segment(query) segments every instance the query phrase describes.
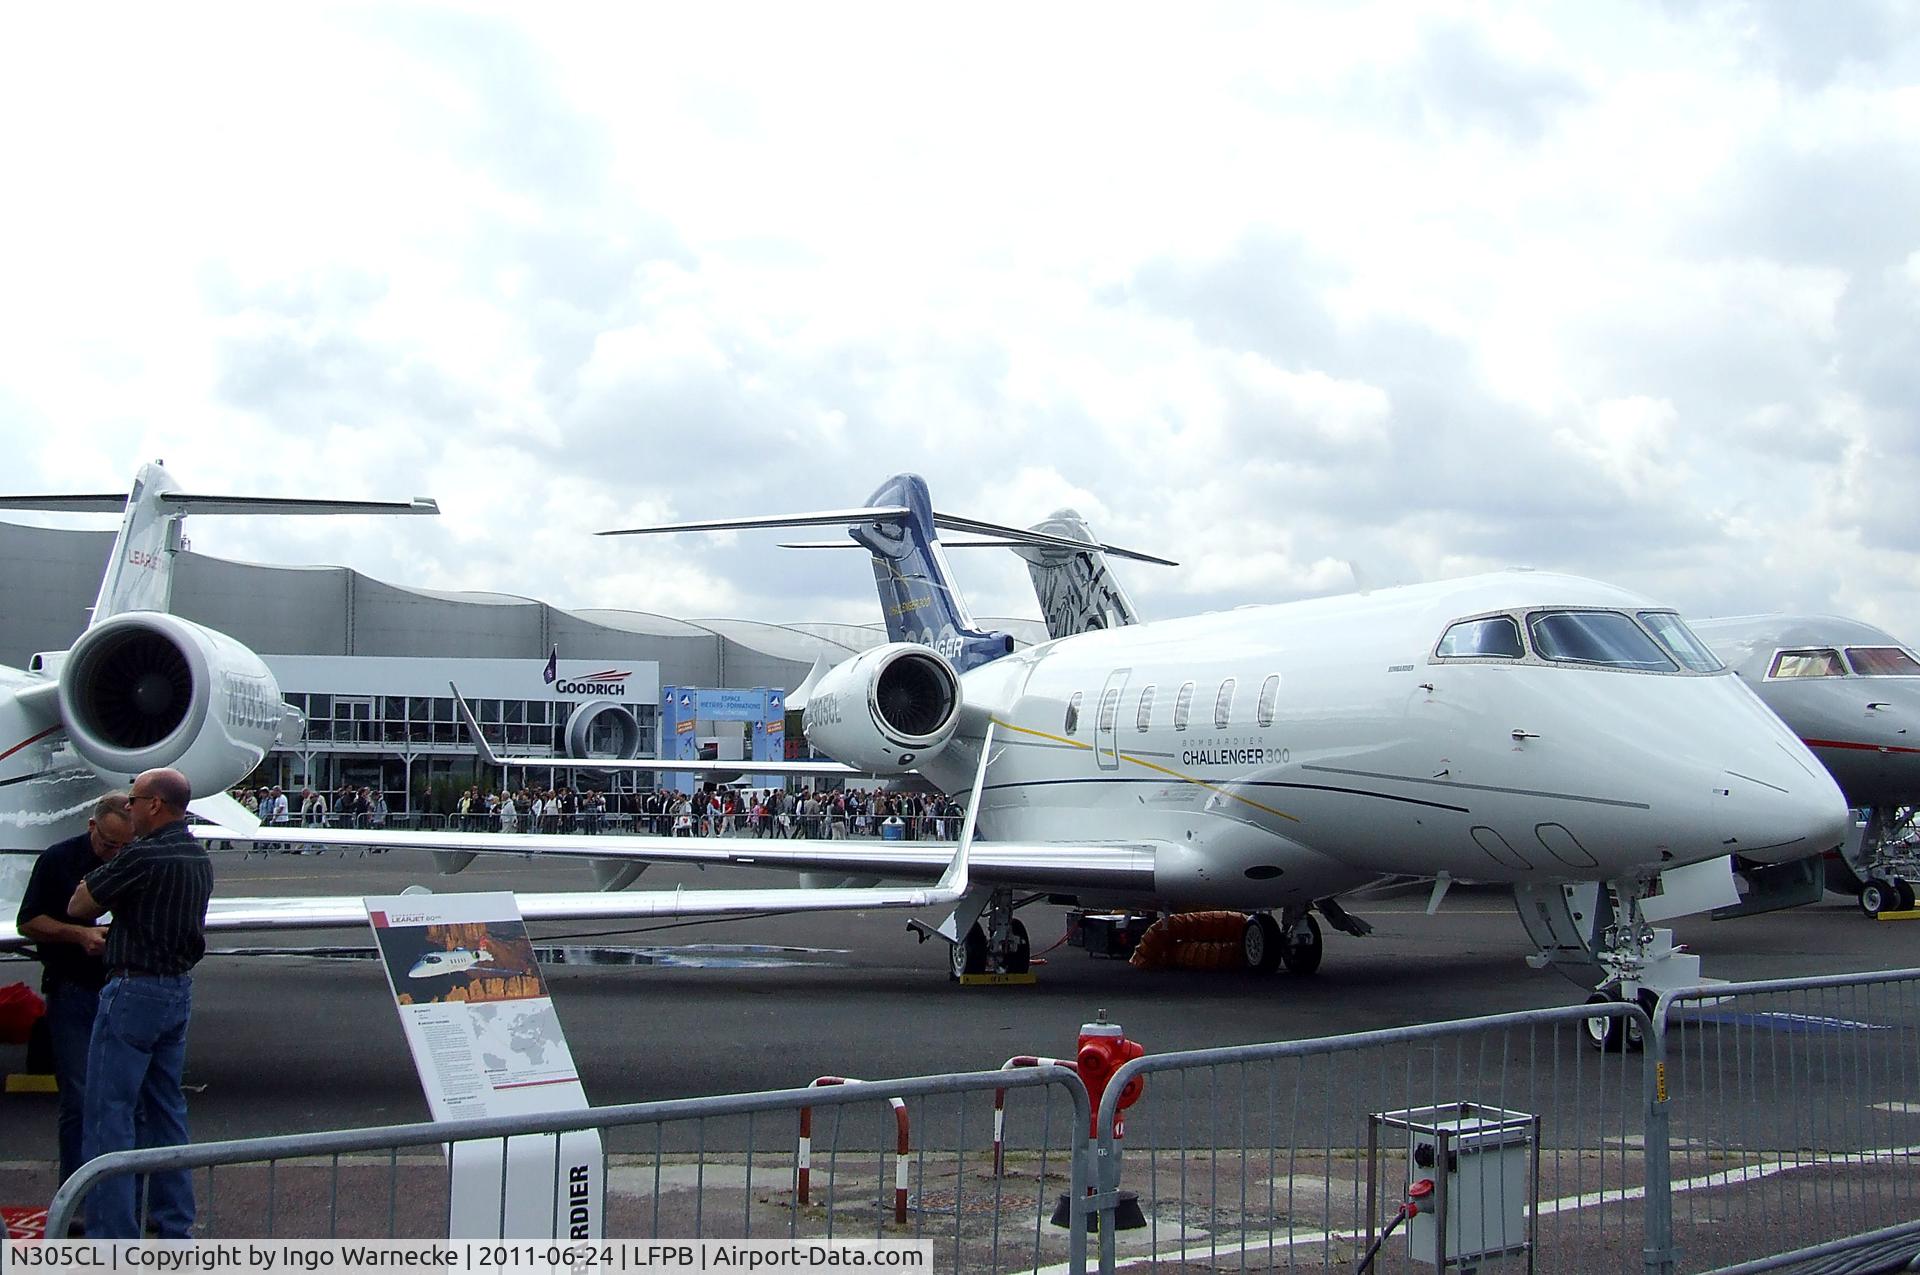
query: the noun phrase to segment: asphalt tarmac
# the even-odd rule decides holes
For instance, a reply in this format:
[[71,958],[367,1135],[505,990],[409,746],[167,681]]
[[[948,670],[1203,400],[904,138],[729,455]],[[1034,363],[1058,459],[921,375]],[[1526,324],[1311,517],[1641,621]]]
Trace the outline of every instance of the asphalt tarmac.
[[[1376,929],[1366,940],[1329,932],[1323,968],[1312,976],[1205,971],[1144,971],[1065,947],[1045,953],[1036,987],[960,988],[947,980],[944,945],[915,942],[897,911],[686,923],[534,927],[537,940],[566,947],[567,962],[546,964],[548,982],[589,1099],[597,1105],[797,1086],[823,1075],[886,1077],[993,1068],[1014,1054],[1071,1055],[1078,1027],[1101,1011],[1154,1052],[1295,1039],[1581,1001],[1583,993],[1558,975],[1523,963],[1530,949],[1505,892],[1455,887],[1436,916],[1426,917],[1424,892],[1353,905]],[[370,950],[367,930],[219,936],[198,973],[186,1076],[196,1141],[422,1120],[428,1115],[380,964],[354,955],[263,955],[284,947]],[[1914,965],[1920,927],[1868,921],[1838,895],[1819,906],[1728,922],[1686,917],[1674,927],[1714,977],[1756,980]],[[587,868],[507,859],[479,862],[455,877],[437,877],[425,855],[395,852],[372,856],[329,854],[218,859],[217,877],[222,894],[391,894],[415,883],[446,891],[588,888]],[[54,1145],[54,1102],[46,1096],[0,1096],[11,1156]],[[772,873],[652,869],[639,888],[772,885]],[[1022,911],[1037,955],[1065,933],[1064,911],[1040,904]],[[37,966],[3,963],[0,982],[36,978]],[[0,1046],[0,1070],[20,1071],[25,1051]],[[597,950],[628,964],[572,964]]]

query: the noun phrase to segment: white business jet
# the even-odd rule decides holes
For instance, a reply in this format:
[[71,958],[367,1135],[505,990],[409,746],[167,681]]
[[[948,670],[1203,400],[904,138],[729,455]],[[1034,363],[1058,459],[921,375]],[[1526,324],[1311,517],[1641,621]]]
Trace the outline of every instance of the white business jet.
[[[142,467],[130,493],[0,498],[0,509],[123,514],[89,625],[69,650],[35,655],[28,670],[0,668],[0,952],[27,946],[13,922],[37,853],[84,830],[93,802],[147,768],[170,766],[185,774],[196,793],[210,794],[189,807],[225,838],[259,837],[259,824],[225,793],[253,770],[276,741],[296,737],[303,726],[259,656],[232,637],[168,613],[174,557],[184,546],[182,521],[187,514],[436,514],[434,501],[384,502],[206,496],[183,492],[159,463]],[[594,891],[523,894],[516,901],[529,920],[745,915],[781,911],[940,906],[955,903],[967,893],[965,854],[973,835],[969,819],[957,849],[928,875],[941,878],[932,888],[784,889],[605,893]],[[215,895],[206,920],[209,930],[304,929],[363,924],[367,918],[359,897],[235,898]],[[341,844],[331,833],[300,835],[303,845]],[[294,840],[296,830],[274,828],[272,841]]]
[[[858,509],[641,528],[612,535],[840,524],[869,553],[890,638],[813,679],[802,719],[813,747],[861,772],[919,774],[950,793],[977,784],[981,843],[970,852],[975,888],[938,932],[953,945],[954,973],[1024,968],[1029,947],[1015,907],[1046,897],[1073,896],[1083,905],[1250,910],[1244,939],[1250,964],[1310,973],[1322,959],[1319,914],[1349,933],[1367,931],[1336,899],[1389,875],[1434,879],[1434,907],[1452,880],[1510,883],[1546,962],[1599,985],[1595,998],[1640,997],[1699,980],[1699,962],[1649,923],[1735,901],[1730,856],[1764,864],[1802,858],[1841,843],[1849,822],[1839,789],[1806,748],[1665,606],[1620,588],[1564,575],[1520,571],[1140,624],[1116,586],[1075,588],[1060,608],[1083,611],[1077,631],[1017,653],[1008,635],[977,629],[951,581],[936,529],[957,529],[1068,556],[1089,549],[1084,527],[1025,532],[935,512],[918,476],[898,475]],[[620,851],[653,861],[716,862],[900,879],[938,871],[936,848],[718,838],[654,842]],[[609,846],[568,847],[558,838],[521,838],[513,848],[607,857]],[[498,838],[445,834],[446,849],[495,849]],[[1618,1044],[1617,1019],[1595,1019],[1599,1045]]]

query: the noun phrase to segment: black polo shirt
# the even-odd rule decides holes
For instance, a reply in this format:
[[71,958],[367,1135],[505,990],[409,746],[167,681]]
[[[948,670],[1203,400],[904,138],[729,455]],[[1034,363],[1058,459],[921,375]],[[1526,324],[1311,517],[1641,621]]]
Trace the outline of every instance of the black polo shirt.
[[[17,915],[17,928],[42,915],[60,922],[77,925],[92,924],[69,915],[66,908],[76,887],[90,871],[103,865],[93,849],[89,832],[58,842],[41,853],[36,860]],[[37,947],[43,967],[42,991],[51,990],[56,983],[70,983],[97,989],[104,984],[107,969],[103,958],[88,955],[79,944],[64,942],[40,942]]]
[[205,954],[204,922],[213,882],[209,858],[181,819],[157,829],[85,877],[92,899],[113,914],[104,959],[108,969],[160,975],[177,975],[187,973]]

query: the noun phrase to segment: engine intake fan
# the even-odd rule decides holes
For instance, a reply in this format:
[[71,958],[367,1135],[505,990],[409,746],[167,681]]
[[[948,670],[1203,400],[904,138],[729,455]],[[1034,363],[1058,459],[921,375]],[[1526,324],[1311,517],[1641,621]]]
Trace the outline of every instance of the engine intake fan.
[[103,634],[101,638],[85,645],[65,666],[63,680],[74,686],[74,714],[92,736],[111,748],[140,753],[167,739],[182,727],[194,705],[194,677],[187,655],[163,633],[142,627],[127,626]]
[[181,770],[198,796],[238,782],[261,760],[283,727],[286,709],[276,681],[257,655],[226,635],[163,612],[129,612],[109,619],[85,632],[58,667],[62,724],[75,751],[108,783],[118,783],[149,768],[168,766]]

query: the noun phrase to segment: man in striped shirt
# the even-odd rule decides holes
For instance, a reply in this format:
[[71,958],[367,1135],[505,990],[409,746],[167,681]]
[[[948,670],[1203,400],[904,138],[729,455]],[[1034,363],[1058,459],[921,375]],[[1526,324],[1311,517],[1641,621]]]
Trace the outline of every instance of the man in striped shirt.
[[[90,872],[75,890],[67,912],[86,921],[113,912],[104,952],[109,979],[102,991],[89,1051],[83,1153],[86,1159],[137,1145],[154,1147],[188,1142],[182,1075],[192,984],[190,971],[205,953],[204,922],[213,881],[208,856],[188,831],[184,816],[192,793],[188,779],[174,769],[142,772],[134,781],[128,802],[137,840],[113,860]],[[87,1207],[87,1234],[93,1238],[139,1238],[142,1231],[133,1177],[117,1174],[93,1189]],[[149,1174],[146,1216],[162,1238],[190,1238],[195,1212],[190,1175],[185,1170]]]

